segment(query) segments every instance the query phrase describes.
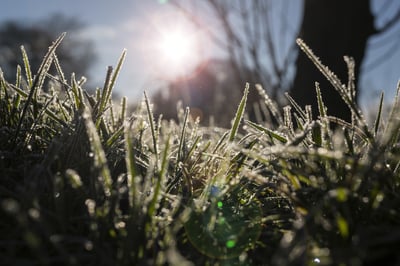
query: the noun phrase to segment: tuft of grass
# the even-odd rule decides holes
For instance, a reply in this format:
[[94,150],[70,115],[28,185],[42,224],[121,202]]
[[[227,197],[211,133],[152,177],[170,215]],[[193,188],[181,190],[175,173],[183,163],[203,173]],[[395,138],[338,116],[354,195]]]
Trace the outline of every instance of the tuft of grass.
[[[271,113],[270,120],[253,122],[245,120],[243,129],[238,130],[243,119],[250,84],[246,85],[230,129],[203,128],[189,114],[191,109],[178,109],[180,121],[168,121],[154,117],[149,99],[146,94],[141,105],[129,115],[127,98],[123,97],[119,105],[113,101],[112,92],[127,51],[123,51],[115,69],[108,69],[103,87],[92,94],[84,88],[85,78],[65,77],[55,50],[65,35],[61,35],[50,48],[39,70],[33,75],[26,53],[22,47],[23,67],[17,66],[15,83],[6,82],[0,70],[0,232],[0,258],[4,265],[297,265],[355,265],[394,264],[400,261],[397,249],[400,245],[400,197],[399,100],[397,96],[387,117],[382,112],[384,105],[382,96],[374,124],[370,128],[354,100],[353,61],[348,57],[349,84],[341,84],[330,70],[324,66],[302,41],[298,41],[301,47],[337,90],[353,112],[353,121],[349,123],[330,116],[324,102],[324,93],[316,83],[319,117],[313,118],[309,107],[301,107],[288,95],[289,105],[280,110],[260,86],[256,86],[263,102],[260,109]],[[55,73],[48,73],[51,65],[55,65]]]

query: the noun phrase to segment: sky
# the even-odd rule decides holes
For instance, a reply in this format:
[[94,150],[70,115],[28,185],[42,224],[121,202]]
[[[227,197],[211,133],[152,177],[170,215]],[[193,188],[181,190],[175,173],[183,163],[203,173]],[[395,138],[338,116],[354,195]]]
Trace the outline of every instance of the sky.
[[[89,76],[97,86],[101,86],[106,73],[107,66],[111,65],[115,66],[119,57],[125,48],[127,52],[127,56],[116,85],[115,90],[118,94],[132,100],[141,99],[144,90],[154,91],[164,84],[166,79],[182,74],[183,69],[171,68],[168,58],[163,58],[158,45],[164,35],[177,27],[181,22],[184,18],[178,14],[175,9],[160,0],[120,0],[116,1],[102,0],[70,0],[66,1],[56,0],[2,0],[0,12],[0,22],[11,20],[28,23],[34,23],[49,17],[54,14],[62,14],[68,17],[74,17],[86,25],[79,34],[93,41],[97,59],[89,74]],[[201,58],[205,58],[210,55],[212,48],[194,52],[184,69],[191,69]]]
[[[205,37],[205,33],[198,31],[187,24],[184,17],[172,7],[166,4],[167,0],[119,0],[115,1],[105,0],[70,0],[66,1],[56,0],[1,0],[0,23],[9,20],[32,22],[46,18],[55,13],[60,13],[70,17],[75,17],[86,25],[80,34],[93,41],[98,58],[89,74],[91,81],[101,87],[108,65],[115,65],[123,49],[127,49],[127,57],[116,85],[116,92],[120,95],[126,95],[131,101],[140,100],[144,90],[153,92],[162,86],[166,79],[181,74],[186,70],[193,68],[197,62],[208,57],[223,57],[225,53],[217,48]],[[390,44],[384,36],[371,39],[365,60],[363,65],[364,73],[360,78],[359,86],[363,89],[360,97],[362,105],[367,107],[372,102],[376,101],[381,90],[385,91],[386,97],[389,101],[394,97],[396,85],[400,77],[400,69],[397,64],[400,60],[400,44],[391,38]],[[195,46],[184,66],[174,67],[169,58],[161,53],[159,45],[163,40],[164,35],[182,27],[185,33],[190,33],[185,40],[190,38],[194,42],[201,42],[201,46]],[[373,0],[372,5],[373,11],[380,14],[376,22],[378,26],[383,24],[400,7],[400,3],[392,0]],[[391,53],[385,59],[383,63],[374,63],[386,53]],[[396,26],[390,33],[400,35],[400,26]],[[380,7],[390,1],[395,4],[387,6],[381,12]]]

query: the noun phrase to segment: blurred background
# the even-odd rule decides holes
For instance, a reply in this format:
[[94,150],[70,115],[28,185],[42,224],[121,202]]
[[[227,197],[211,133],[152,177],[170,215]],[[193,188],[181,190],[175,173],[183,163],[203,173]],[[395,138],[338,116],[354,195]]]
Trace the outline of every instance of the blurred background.
[[381,91],[385,91],[385,101],[392,102],[400,74],[400,1],[392,0],[298,0],[254,0],[250,1],[230,0],[145,0],[91,1],[73,0],[65,1],[43,0],[3,0],[0,12],[0,66],[8,82],[15,82],[16,64],[22,65],[20,45],[25,45],[33,71],[37,69],[52,40],[66,30],[67,35],[57,54],[68,79],[73,71],[78,77],[85,76],[89,79],[85,89],[93,90],[102,86],[108,65],[114,65],[124,48],[129,51],[114,92],[120,96],[127,96],[132,105],[141,101],[144,89],[151,95],[157,113],[162,113],[165,118],[176,118],[176,102],[181,101],[184,106],[190,106],[192,115],[200,117],[203,123],[213,123],[223,126],[228,126],[241,97],[245,82],[250,82],[249,115],[258,120],[268,119],[268,110],[262,110],[254,84],[259,83],[270,97],[283,106],[286,102],[284,93],[288,92],[302,107],[315,102],[315,81],[319,82],[329,113],[349,121],[350,112],[324,78],[298,48],[295,42],[297,37],[303,38],[321,60],[347,85],[348,71],[343,56],[348,55],[354,58],[358,100],[363,109],[370,111],[376,107]]

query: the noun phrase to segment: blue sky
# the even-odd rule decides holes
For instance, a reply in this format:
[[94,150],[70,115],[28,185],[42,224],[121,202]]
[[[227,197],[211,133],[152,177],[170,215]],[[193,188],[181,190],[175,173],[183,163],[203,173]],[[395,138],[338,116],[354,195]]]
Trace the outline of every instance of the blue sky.
[[[163,72],[168,76],[168,67],[157,61],[157,56],[152,45],[160,39],[156,36],[165,28],[184,21],[174,9],[158,0],[119,0],[115,1],[105,0],[70,0],[66,1],[56,0],[1,0],[0,22],[7,20],[21,20],[26,22],[39,20],[56,13],[62,13],[68,16],[76,17],[87,25],[82,34],[93,40],[99,57],[91,72],[91,77],[99,86],[103,80],[107,66],[115,64],[124,47],[128,50],[128,55],[117,84],[116,91],[122,95],[126,95],[131,99],[141,99],[143,90],[155,91],[162,84],[164,76],[159,73]],[[384,89],[388,100],[393,98],[397,82],[400,77],[400,69],[398,65],[400,58],[400,49],[394,46],[387,45],[383,36],[381,44],[377,38],[371,40],[364,66],[367,71],[361,76],[360,85],[363,89],[361,93],[362,104],[366,106],[377,99],[377,95]],[[195,52],[197,59],[212,56],[222,57],[223,52],[218,50],[210,43],[205,44],[210,48]],[[377,24],[383,24],[400,6],[399,2],[393,1],[392,6],[380,14]],[[392,54],[376,67],[370,67],[373,62],[389,49]],[[376,12],[383,3],[393,0],[375,0],[372,7]],[[396,35],[400,35],[400,25],[391,31]],[[192,67],[189,63],[188,68]]]

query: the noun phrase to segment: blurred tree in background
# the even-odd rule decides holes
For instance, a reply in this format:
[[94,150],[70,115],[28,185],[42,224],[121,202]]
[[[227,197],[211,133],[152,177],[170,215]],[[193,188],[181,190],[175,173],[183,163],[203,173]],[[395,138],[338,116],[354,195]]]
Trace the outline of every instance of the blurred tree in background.
[[[229,66],[230,84],[225,81],[224,86],[228,87],[217,89],[224,93],[224,102],[237,103],[245,82],[262,84],[269,96],[283,104],[282,93],[288,91],[302,107],[316,103],[314,81],[319,82],[329,114],[349,121],[351,117],[350,112],[337,93],[305,55],[299,52],[295,42],[296,37],[302,37],[327,66],[346,84],[347,80],[347,68],[343,59],[345,55],[353,57],[356,65],[355,72],[357,79],[360,73],[369,37],[388,32],[400,19],[400,10],[394,12],[378,30],[375,26],[376,19],[393,7],[394,0],[385,1],[375,15],[371,13],[370,1],[366,0],[347,1],[343,0],[304,0],[303,2],[283,0],[256,0],[252,1],[230,0],[208,0],[200,2],[190,2],[178,0],[171,0],[170,3],[183,13],[194,26],[207,33],[210,38],[219,48],[227,53],[228,59],[224,64]],[[202,97],[187,97],[185,89],[186,83],[182,82],[172,81],[170,87],[176,87],[179,83],[182,89],[170,89],[168,98],[155,95],[160,99],[165,99],[170,107],[176,99],[180,99],[189,106],[208,106],[214,93],[212,88],[201,88]],[[250,107],[254,106],[260,98],[254,88],[249,96]],[[221,115],[215,108],[202,113]],[[295,11],[300,8],[304,11],[296,20]],[[250,108],[250,115],[254,118],[255,110]],[[318,108],[313,105],[313,111],[317,112]],[[218,76],[215,72],[211,71],[211,75]],[[204,93],[211,93],[206,97]],[[206,101],[200,103],[201,98]],[[196,86],[188,86],[192,89]]]
[[234,89],[233,91],[231,86],[238,86],[232,66],[228,60],[214,59],[210,59],[203,62],[196,67],[193,72],[184,77],[178,78],[170,82],[166,90],[159,90],[153,97],[153,101],[155,105],[155,110],[157,114],[162,114],[165,119],[177,119],[177,112],[176,107],[178,102],[181,102],[183,106],[189,106],[193,119],[199,117],[202,123],[207,125],[230,126],[230,121],[234,116],[239,101],[242,95],[240,90]]
[[16,67],[18,65],[23,66],[20,46],[23,45],[29,57],[31,69],[35,73],[38,69],[48,48],[57,37],[63,32],[67,32],[67,36],[57,51],[57,56],[63,68],[65,77],[68,78],[73,71],[79,77],[83,75],[87,77],[90,66],[94,63],[96,56],[93,47],[93,43],[89,40],[80,35],[80,30],[85,27],[80,21],[74,18],[68,18],[60,14],[55,14],[43,20],[32,23],[24,23],[12,21],[8,21],[0,26],[0,66],[6,79],[11,81],[15,79]]

